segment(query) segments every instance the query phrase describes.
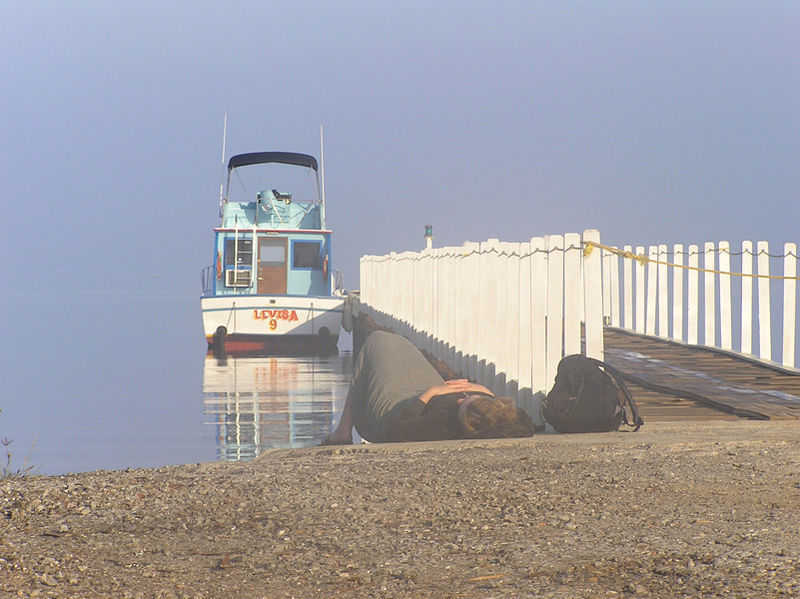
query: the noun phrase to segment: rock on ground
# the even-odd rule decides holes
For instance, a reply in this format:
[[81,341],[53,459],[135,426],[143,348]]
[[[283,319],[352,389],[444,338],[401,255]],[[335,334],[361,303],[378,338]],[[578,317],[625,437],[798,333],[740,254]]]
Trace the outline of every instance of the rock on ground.
[[800,589],[800,422],[724,422],[650,423],[637,433],[540,435],[530,439],[357,446],[271,451],[249,464],[203,464],[145,470],[102,472],[0,481],[0,597],[10,597],[275,598],[304,597],[798,597]]

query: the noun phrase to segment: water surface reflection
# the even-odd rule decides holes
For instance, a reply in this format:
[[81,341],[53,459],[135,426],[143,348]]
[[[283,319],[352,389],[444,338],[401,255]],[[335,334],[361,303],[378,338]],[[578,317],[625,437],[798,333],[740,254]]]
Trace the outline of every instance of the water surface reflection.
[[218,459],[228,461],[252,460],[265,449],[302,447],[316,445],[325,437],[334,425],[344,403],[349,384],[352,364],[351,352],[330,356],[282,356],[217,358],[209,355],[205,358],[202,397],[206,426],[214,426]]

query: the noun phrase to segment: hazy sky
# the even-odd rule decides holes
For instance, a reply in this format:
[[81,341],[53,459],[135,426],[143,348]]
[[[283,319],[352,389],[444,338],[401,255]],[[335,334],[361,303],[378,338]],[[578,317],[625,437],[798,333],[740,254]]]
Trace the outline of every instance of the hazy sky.
[[433,223],[437,246],[490,238],[519,242],[535,235],[598,228],[605,241],[621,244],[760,238],[795,241],[800,180],[800,5],[796,2],[714,2],[68,2],[6,2],[0,9],[0,120],[2,128],[0,168],[6,217],[0,225],[2,250],[14,267],[174,267],[197,272],[210,261],[210,228],[216,223],[223,114],[229,114],[228,153],[279,149],[319,154],[318,129],[325,126],[328,217],[335,234],[336,266],[355,287],[359,255],[423,247],[423,225]]
[[334,265],[355,288],[360,255],[422,248],[424,224],[433,224],[437,247],[496,237],[507,242],[597,227],[604,242],[621,245],[756,239],[798,241],[800,165],[800,2],[747,1],[359,2],[42,1],[0,2],[0,181],[2,185],[0,323],[5,344],[0,363],[0,434],[16,435],[23,447],[37,433],[58,452],[67,442],[52,431],[70,418],[81,423],[68,434],[81,439],[92,434],[121,435],[110,423],[134,422],[138,436],[160,412],[182,402],[199,421],[204,344],[199,310],[200,270],[213,260],[211,228],[216,225],[223,115],[228,114],[228,153],[286,149],[319,155],[319,127],[324,124],[328,223],[334,230]]

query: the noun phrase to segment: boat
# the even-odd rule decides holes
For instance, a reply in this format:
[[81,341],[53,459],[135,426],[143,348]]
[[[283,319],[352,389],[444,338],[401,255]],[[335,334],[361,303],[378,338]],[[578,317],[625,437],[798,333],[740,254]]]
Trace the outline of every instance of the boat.
[[[340,330],[344,297],[340,276],[334,272],[330,230],[325,227],[324,173],[314,156],[291,152],[269,151],[233,155],[227,163],[227,180],[220,194],[220,225],[214,229],[213,262],[203,270],[201,304],[203,327],[209,351],[219,354],[278,354],[335,351]],[[272,172],[276,169],[304,170],[313,176],[315,192],[312,198],[295,197],[286,188],[280,191],[274,187],[275,178],[266,178],[266,171]],[[245,191],[244,198],[231,199],[231,177],[240,182],[242,169],[259,171],[253,191]]]

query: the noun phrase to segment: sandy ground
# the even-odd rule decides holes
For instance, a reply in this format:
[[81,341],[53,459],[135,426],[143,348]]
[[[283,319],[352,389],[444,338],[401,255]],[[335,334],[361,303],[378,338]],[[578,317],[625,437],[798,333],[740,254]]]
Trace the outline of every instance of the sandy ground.
[[271,451],[253,463],[211,464],[0,481],[0,597],[269,597],[800,597],[800,422],[712,421],[706,422],[648,422],[640,432],[573,435],[540,435],[530,439],[357,446]]

